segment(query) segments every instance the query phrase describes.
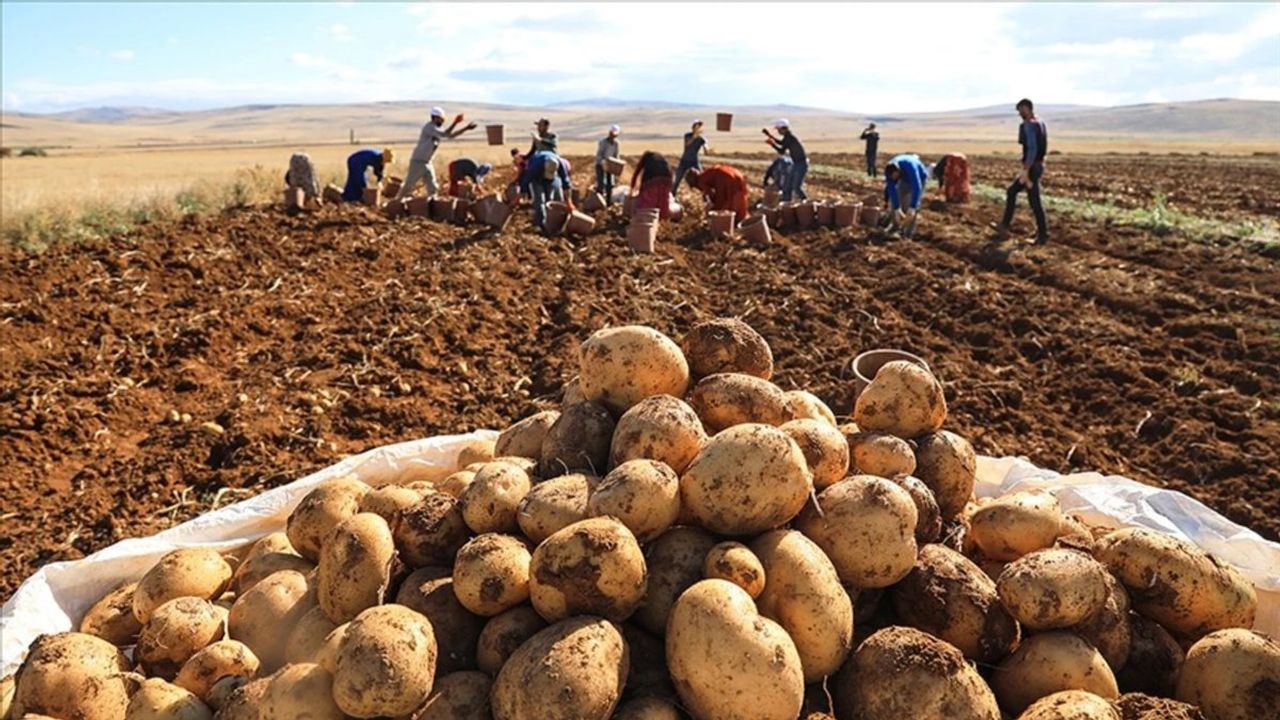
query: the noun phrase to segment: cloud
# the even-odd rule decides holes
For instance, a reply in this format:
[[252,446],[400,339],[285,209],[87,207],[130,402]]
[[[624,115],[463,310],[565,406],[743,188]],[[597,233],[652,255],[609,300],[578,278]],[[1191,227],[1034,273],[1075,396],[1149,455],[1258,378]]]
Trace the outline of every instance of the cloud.
[[1257,45],[1280,37],[1280,6],[1271,5],[1258,12],[1254,17],[1248,18],[1243,26],[1235,32],[1215,33],[1201,33],[1185,36],[1179,41],[1178,46],[1184,55],[1196,60],[1210,62],[1223,62],[1238,59]]
[[1221,9],[1221,6],[1216,7],[1212,4],[1190,3],[1167,3],[1149,5],[1142,12],[1142,18],[1148,20],[1179,20],[1198,19],[1209,15]]
[[1151,56],[1156,47],[1156,43],[1152,41],[1127,38],[1117,38],[1106,42],[1096,43],[1056,43],[1046,47],[1044,52],[1054,55],[1083,58],[1099,58],[1110,59],[1115,58],[1136,59],[1147,58]]
[[125,49],[121,50],[115,51],[110,54],[112,58],[118,61],[125,62],[133,60],[136,55],[134,51],[130,49]]
[[7,110],[14,111],[20,109],[23,105],[22,99],[15,92],[5,92],[3,99],[3,108]]
[[169,36],[166,41],[167,45],[172,46],[176,46],[180,43],[177,38],[173,36]]
[[333,39],[339,42],[349,42],[352,38],[349,28],[345,24],[339,23],[335,23],[328,28]]

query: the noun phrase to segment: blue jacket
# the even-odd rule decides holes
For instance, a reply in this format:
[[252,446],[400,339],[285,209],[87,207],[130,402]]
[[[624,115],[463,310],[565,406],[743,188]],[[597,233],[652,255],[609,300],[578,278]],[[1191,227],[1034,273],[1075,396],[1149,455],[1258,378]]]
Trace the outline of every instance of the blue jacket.
[[546,163],[553,162],[557,164],[556,177],[551,181],[553,188],[558,182],[560,187],[567,189],[571,187],[567,162],[562,160],[559,156],[552,152],[543,150],[535,153],[527,159],[524,172],[520,178],[519,182],[521,193],[530,194],[530,187],[533,182],[545,180],[544,170]]
[[[894,157],[890,162],[900,168],[902,175],[900,179],[909,182],[911,190],[909,208],[918,209],[928,177],[928,169],[918,156],[913,154],[902,154]],[[903,204],[898,192],[898,181],[886,179],[886,188],[885,193],[891,208],[895,210],[900,209]]]

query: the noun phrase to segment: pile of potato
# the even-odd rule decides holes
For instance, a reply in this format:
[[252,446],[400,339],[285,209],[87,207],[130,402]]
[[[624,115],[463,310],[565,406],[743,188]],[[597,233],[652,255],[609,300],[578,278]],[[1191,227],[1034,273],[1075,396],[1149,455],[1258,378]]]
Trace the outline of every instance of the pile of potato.
[[372,488],[351,477],[311,490],[284,528],[229,556],[198,548],[173,551],[140,579],[101,598],[75,632],[39,638],[15,677],[6,681],[0,717],[75,720],[316,720],[351,718],[486,720],[770,720],[1051,719],[1192,718],[1251,720],[1280,717],[1280,645],[1253,631],[1255,591],[1236,571],[1187,543],[1142,528],[1097,533],[1063,512],[1052,495],[1034,492],[975,502],[975,453],[967,440],[947,430],[943,387],[929,371],[905,361],[886,364],[854,403],[852,422],[841,424],[820,398],[772,384],[773,357],[764,339],[742,322],[722,318],[692,327],[680,345],[647,326],[604,328],[582,343],[579,376],[566,386],[562,406],[516,421],[493,442],[474,442],[461,453],[454,473],[437,482]]

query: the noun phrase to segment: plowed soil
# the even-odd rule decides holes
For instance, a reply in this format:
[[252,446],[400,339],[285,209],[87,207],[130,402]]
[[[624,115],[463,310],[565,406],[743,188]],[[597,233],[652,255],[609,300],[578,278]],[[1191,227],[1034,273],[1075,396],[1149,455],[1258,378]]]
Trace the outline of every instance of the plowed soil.
[[[255,208],[149,227],[110,241],[56,247],[38,256],[7,249],[0,260],[0,584],[4,598],[41,563],[81,556],[125,537],[143,535],[329,465],[345,455],[399,440],[484,427],[494,428],[555,403],[562,383],[574,375],[576,346],[592,331],[607,324],[648,323],[677,338],[696,321],[722,315],[742,316],[772,343],[780,386],[812,389],[840,414],[851,412],[849,360],[862,349],[897,346],[925,356],[945,383],[952,429],[969,436],[981,453],[1022,455],[1054,470],[1095,469],[1181,490],[1274,540],[1280,532],[1280,263],[1242,246],[1209,247],[1190,240],[1053,218],[1054,243],[1042,247],[988,242],[996,204],[928,205],[916,240],[893,239],[861,227],[778,234],[766,249],[708,238],[694,200],[684,221],[664,226],[658,254],[636,256],[623,244],[624,222],[615,209],[585,241],[532,234],[522,213],[502,235],[413,218],[391,222],[362,207],[329,208],[292,218],[277,208]],[[866,194],[875,186],[814,177],[813,194]],[[1181,162],[1143,159],[1163,184],[1180,182]],[[1055,171],[1062,186],[1097,176],[1087,161],[1077,177],[1065,161]],[[1010,175],[999,160],[978,159],[978,177]],[[1029,234],[1025,206],[1018,227]]]

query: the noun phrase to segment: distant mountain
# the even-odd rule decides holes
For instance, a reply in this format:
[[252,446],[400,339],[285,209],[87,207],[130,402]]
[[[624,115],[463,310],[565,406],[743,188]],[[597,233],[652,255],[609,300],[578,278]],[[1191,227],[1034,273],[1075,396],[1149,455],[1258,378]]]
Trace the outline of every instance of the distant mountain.
[[559,102],[550,104],[545,107],[561,109],[568,108],[590,108],[594,109],[615,108],[656,108],[669,109],[692,108],[703,108],[708,106],[704,105],[666,101],[646,100],[628,100],[600,97],[602,98],[588,98]]
[[74,122],[111,124],[128,122],[142,118],[176,117],[183,113],[164,109],[147,107],[98,107],[96,108],[85,108],[51,114],[44,116]]

